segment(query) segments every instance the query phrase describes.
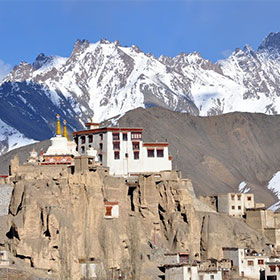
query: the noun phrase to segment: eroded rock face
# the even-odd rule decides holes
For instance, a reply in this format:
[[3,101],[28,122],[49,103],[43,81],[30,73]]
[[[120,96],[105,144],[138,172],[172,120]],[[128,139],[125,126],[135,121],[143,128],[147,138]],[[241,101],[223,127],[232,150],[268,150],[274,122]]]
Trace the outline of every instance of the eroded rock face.
[[[240,246],[244,244],[264,248],[264,241],[257,233],[245,226],[242,221],[214,213],[211,209],[207,212],[198,212],[200,205],[195,197],[190,181],[178,178],[176,172],[166,173],[159,176],[151,175],[139,176],[138,182],[128,183],[122,178],[111,177],[100,171],[70,174],[65,168],[57,177],[37,175],[14,179],[14,188],[8,220],[7,243],[11,252],[16,256],[25,260],[30,266],[47,271],[53,279],[82,279],[81,268],[83,262],[91,261],[96,264],[96,272],[98,279],[103,279],[115,270],[120,270],[129,279],[155,279],[160,272],[157,267],[162,264],[165,252],[177,252],[189,250],[192,260],[209,257],[221,258],[222,246]],[[104,219],[105,211],[104,202],[119,202],[119,217],[112,219]],[[203,210],[207,209],[206,205]]]

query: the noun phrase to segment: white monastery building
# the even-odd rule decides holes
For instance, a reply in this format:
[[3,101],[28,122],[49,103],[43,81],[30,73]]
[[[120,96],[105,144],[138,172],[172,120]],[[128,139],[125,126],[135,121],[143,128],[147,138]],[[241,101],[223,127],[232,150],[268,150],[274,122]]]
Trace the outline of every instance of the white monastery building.
[[255,207],[254,196],[254,194],[250,193],[228,193],[226,194],[219,194],[218,197],[218,212],[225,213],[226,213],[231,216],[236,217],[241,217],[245,214],[246,210],[247,209],[251,209]]
[[74,139],[77,145],[77,150],[80,155],[86,154],[91,150],[97,150],[97,155],[95,160],[100,162],[104,166],[109,167],[110,171],[110,175],[119,176],[130,176],[134,174],[141,173],[158,172],[172,169],[172,157],[169,155],[167,142],[163,142],[143,143],[142,138],[143,128],[130,128],[108,127],[100,127],[98,123],[91,122],[85,124],[88,130],[78,131],[73,133]]

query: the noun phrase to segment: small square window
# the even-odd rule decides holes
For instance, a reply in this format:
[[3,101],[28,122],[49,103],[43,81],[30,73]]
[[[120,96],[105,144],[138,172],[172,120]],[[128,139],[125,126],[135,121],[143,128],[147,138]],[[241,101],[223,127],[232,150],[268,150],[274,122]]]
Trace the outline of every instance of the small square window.
[[252,197],[251,199],[251,196],[248,196],[247,199],[249,201],[251,201]]
[[125,153],[125,158],[128,158],[128,153]]
[[238,206],[238,210],[241,210],[241,206]]
[[147,156],[150,157],[154,157],[155,156],[154,151],[154,149],[148,149],[147,152]]
[[234,200],[234,197],[236,196],[232,195],[231,196],[231,200]]
[[258,265],[263,265],[264,264],[264,260],[263,259],[259,259],[258,261]]
[[140,148],[139,142],[132,142],[132,146],[133,150],[139,150]]
[[210,278],[211,280],[216,278],[215,277],[214,275],[210,275]]
[[247,264],[248,262],[248,266],[253,266],[254,265],[254,261],[252,260],[248,260]]
[[90,143],[94,142],[93,141],[93,135],[90,135],[88,136],[89,142]]
[[114,141],[113,146],[113,150],[120,150],[120,143],[118,142],[115,143]]
[[235,206],[232,206],[233,211],[235,208]]
[[239,201],[241,200],[241,195],[239,195],[237,196]]
[[162,149],[157,149],[157,157],[164,157],[164,150]]
[[99,134],[101,142],[103,139],[103,134]]
[[120,140],[119,135],[119,133],[113,133],[113,140]]
[[270,270],[271,272],[275,272],[276,271],[276,267],[273,265],[274,266],[270,266]]

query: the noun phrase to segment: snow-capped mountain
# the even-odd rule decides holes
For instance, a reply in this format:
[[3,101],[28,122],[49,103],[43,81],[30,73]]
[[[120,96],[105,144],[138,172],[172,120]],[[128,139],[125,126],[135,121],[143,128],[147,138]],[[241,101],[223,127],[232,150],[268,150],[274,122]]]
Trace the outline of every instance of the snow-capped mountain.
[[279,86],[280,72],[280,33],[271,33],[263,41],[257,51],[248,46],[243,49],[236,49],[229,58],[214,63],[201,57],[197,52],[189,54],[182,53],[173,58],[161,56],[157,58],[150,54],[145,54],[137,46],[121,47],[118,41],[112,42],[101,40],[96,43],[90,43],[86,41],[77,40],[72,53],[69,58],[65,58],[40,54],[32,64],[23,62],[16,66],[0,84],[0,120],[8,127],[13,128],[29,139],[41,140],[48,138],[53,134],[55,122],[55,114],[58,113],[67,120],[71,130],[80,129],[84,122],[94,115],[95,121],[101,121],[135,108],[142,107],[160,106],[173,110],[190,113],[194,115],[212,115],[235,111],[261,112],[271,114],[280,113],[280,90]]

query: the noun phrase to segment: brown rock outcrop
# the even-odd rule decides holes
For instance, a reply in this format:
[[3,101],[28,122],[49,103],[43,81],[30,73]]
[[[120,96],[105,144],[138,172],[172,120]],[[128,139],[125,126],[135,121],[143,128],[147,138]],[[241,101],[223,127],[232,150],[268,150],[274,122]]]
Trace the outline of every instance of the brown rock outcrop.
[[[50,176],[48,172],[43,174],[37,171],[39,167],[34,167],[33,178],[30,171],[27,176],[15,176],[12,180],[14,184],[14,190],[10,206],[10,213],[8,219],[7,243],[10,250],[16,257],[23,259],[31,266],[49,273],[51,279],[82,279],[82,265],[86,263],[94,263],[96,267],[95,271],[99,280],[106,276],[113,280],[115,272],[124,274],[129,279],[155,279],[160,272],[157,267],[162,264],[165,252],[189,251],[192,260],[209,257],[221,258],[221,246],[232,246],[251,245],[255,248],[263,248],[265,240],[257,233],[246,226],[243,221],[214,213],[212,209],[207,212],[199,212],[200,206],[203,211],[207,211],[207,206],[197,200],[189,180],[179,178],[176,172],[163,172],[158,175],[154,174],[140,175],[135,182],[126,182],[124,178],[118,178],[109,176],[102,171],[77,173],[71,174],[70,169],[62,168],[58,176]],[[118,203],[119,207],[119,218],[104,219],[105,212],[104,201]]]

